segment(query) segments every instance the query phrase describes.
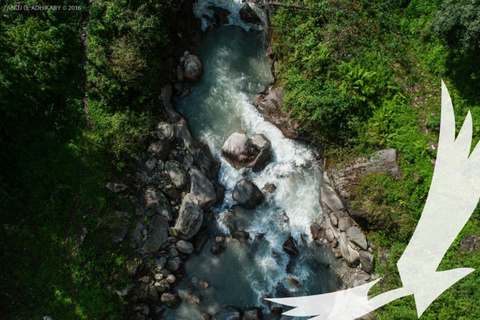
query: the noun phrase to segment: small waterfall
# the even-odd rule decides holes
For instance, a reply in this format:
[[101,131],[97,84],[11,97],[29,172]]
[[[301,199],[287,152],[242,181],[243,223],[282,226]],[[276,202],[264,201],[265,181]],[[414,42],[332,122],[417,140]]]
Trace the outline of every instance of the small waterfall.
[[[194,7],[194,12],[196,17],[202,20],[202,28],[205,32],[208,27],[212,25],[214,20],[214,12],[211,7],[221,8],[231,13],[228,16],[228,24],[234,26],[238,26],[242,28],[247,31],[254,30],[258,31],[262,30],[260,26],[253,25],[247,24],[241,19],[239,14],[240,10],[245,3],[245,1],[239,0],[198,0]],[[262,21],[265,23],[266,19],[264,12],[258,8],[254,5],[249,3],[250,7],[254,10]]]
[[[183,282],[183,286],[195,285],[196,293],[202,297],[200,307],[193,307],[184,302],[178,310],[166,310],[165,319],[198,319],[203,312],[214,313],[227,304],[241,307],[262,306],[268,310],[263,297],[315,294],[331,291],[336,281],[332,271],[326,267],[331,258],[325,249],[311,244],[310,225],[322,217],[319,195],[322,174],[314,148],[305,143],[288,139],[272,124],[266,121],[251,103],[255,95],[265,90],[270,85],[270,67],[265,55],[265,44],[262,32],[248,27],[234,15],[242,6],[241,0],[225,0],[211,1],[199,0],[194,11],[198,17],[211,13],[209,6],[220,6],[232,12],[230,24],[238,26],[224,26],[209,31],[196,54],[203,60],[205,72],[200,82],[193,87],[190,95],[177,102],[177,110],[188,119],[194,136],[208,145],[214,156],[221,164],[218,180],[226,189],[224,202],[211,209],[216,217],[209,228],[216,234],[230,234],[229,225],[234,223],[236,228],[248,232],[250,236],[248,243],[230,241],[226,243],[226,250],[218,255],[213,255],[208,244],[198,256],[192,255],[186,265],[187,278]],[[229,135],[237,130],[248,134],[263,133],[272,143],[273,162],[260,172],[255,173],[250,170],[238,170],[229,165],[220,153],[220,148]],[[267,183],[272,183],[277,187],[273,193],[264,192],[266,198],[263,204],[253,210],[239,209],[232,198],[232,191],[236,183],[245,177],[261,188]],[[291,235],[301,251],[297,257],[290,257],[283,249],[283,244]],[[197,284],[202,279],[211,284],[206,289]],[[229,213],[233,206],[235,211],[233,223]]]

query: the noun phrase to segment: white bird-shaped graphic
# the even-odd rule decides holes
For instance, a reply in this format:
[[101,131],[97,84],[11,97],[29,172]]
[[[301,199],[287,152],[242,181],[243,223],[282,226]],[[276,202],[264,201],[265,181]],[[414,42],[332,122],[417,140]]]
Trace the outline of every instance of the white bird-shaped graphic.
[[432,302],[442,293],[459,280],[471,273],[475,269],[463,268],[444,271],[436,271],[448,249],[469,219],[480,199],[480,147],[476,147],[470,155],[472,139],[472,118],[469,111],[457,138],[455,138],[455,118],[451,98],[445,85],[442,80],[442,98],[441,123],[436,164],[432,181],[423,212],[412,238],[397,264],[403,287],[389,291],[368,299],[368,291],[381,279],[350,289],[324,294],[300,297],[267,299],[267,300],[296,308],[283,313],[289,316],[313,316],[312,320],[353,320],[397,299],[413,294],[415,301],[419,318]]

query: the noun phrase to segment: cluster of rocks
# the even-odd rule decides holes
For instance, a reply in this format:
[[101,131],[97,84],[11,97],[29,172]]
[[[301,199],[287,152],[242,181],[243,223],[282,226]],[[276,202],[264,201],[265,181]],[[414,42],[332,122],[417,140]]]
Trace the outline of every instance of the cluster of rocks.
[[[233,14],[229,10],[219,7],[214,6],[210,6],[207,8],[213,12],[213,19],[207,15],[203,15],[202,18],[206,20],[208,24],[213,26],[217,28],[224,24],[229,24],[229,17]],[[253,1],[247,1],[241,8],[238,13],[239,16],[242,21],[248,24],[257,25],[262,25],[262,21],[254,9],[250,6],[248,2],[255,2]]]
[[177,309],[183,300],[193,304],[199,303],[199,298],[191,293],[175,289],[178,281],[184,277],[184,265],[190,255],[201,250],[210,237],[208,230],[202,227],[209,214],[208,208],[222,199],[225,189],[216,182],[219,164],[213,159],[207,146],[197,141],[192,137],[186,120],[175,111],[172,105],[173,94],[185,94],[185,90],[181,91],[176,84],[197,81],[203,72],[200,58],[188,54],[181,65],[174,69],[177,76],[176,81],[163,87],[160,97],[161,108],[164,112],[166,121],[160,122],[156,128],[156,136],[145,152],[141,154],[133,174],[126,182],[110,182],[105,186],[120,197],[127,197],[135,209],[135,213],[116,212],[105,217],[100,224],[110,240],[118,244],[128,240],[134,250],[128,263],[128,270],[135,281],[134,285],[118,292],[132,303],[134,318],[146,319],[158,314],[157,305]]
[[252,103],[263,116],[265,120],[273,124],[287,137],[291,139],[303,139],[298,130],[298,124],[294,122],[286,111],[282,109],[281,105],[282,105],[285,94],[282,87],[276,86],[271,86],[265,93],[258,94]]
[[349,268],[339,268],[340,278],[347,287],[357,286],[376,278],[371,275],[374,270],[374,259],[373,250],[360,226],[355,219],[348,205],[351,200],[353,188],[360,183],[362,176],[371,173],[385,173],[398,176],[400,171],[397,161],[397,154],[395,149],[386,149],[373,154],[370,159],[357,159],[354,164],[345,167],[328,169],[324,174],[320,197],[324,215],[322,220],[311,225],[312,238],[319,244],[331,246],[336,258],[343,259]]
[[202,76],[204,71],[202,62],[199,57],[191,54],[187,54],[182,58],[182,62],[174,68],[171,77],[173,94],[181,98],[187,96],[190,92],[191,88],[191,84],[199,81]]

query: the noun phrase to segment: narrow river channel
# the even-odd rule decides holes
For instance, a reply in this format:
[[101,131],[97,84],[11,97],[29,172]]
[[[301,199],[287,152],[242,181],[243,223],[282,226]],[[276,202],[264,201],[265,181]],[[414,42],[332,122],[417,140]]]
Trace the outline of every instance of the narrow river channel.
[[[334,290],[336,278],[332,269],[328,267],[332,259],[324,248],[311,244],[310,225],[321,218],[322,212],[319,202],[319,191],[322,175],[315,149],[306,143],[285,138],[279,129],[265,120],[252,104],[255,95],[265,90],[270,84],[270,66],[266,57],[264,33],[260,30],[250,30],[240,23],[236,26],[224,26],[208,31],[196,53],[202,60],[205,72],[200,82],[193,87],[190,95],[176,103],[177,110],[187,118],[195,138],[208,144],[213,155],[221,164],[218,181],[226,188],[224,202],[212,208],[215,217],[209,225],[211,233],[215,235],[230,235],[232,228],[248,232],[249,242],[226,241],[224,252],[216,255],[212,254],[209,243],[199,255],[192,255],[185,267],[187,276],[182,282],[179,289],[204,280],[211,285],[207,288],[197,285],[201,299],[200,306],[195,307],[183,302],[179,310],[168,310],[164,317],[168,319],[199,319],[203,311],[213,314],[225,305],[234,305],[243,308],[258,306],[263,308],[266,315],[271,309],[263,298],[325,293]],[[221,155],[220,148],[230,134],[236,131],[244,132],[248,135],[263,134],[271,141],[273,160],[264,170],[255,173],[248,169],[236,170]],[[232,191],[236,183],[243,178],[251,180],[261,189],[268,183],[276,185],[276,190],[271,193],[262,190],[266,200],[252,211],[238,207],[232,197]],[[290,256],[283,248],[283,244],[291,235],[299,248],[298,256]],[[242,1],[210,1],[216,5],[228,4],[229,11],[236,5],[239,9]],[[206,7],[199,4],[196,15],[201,16]]]

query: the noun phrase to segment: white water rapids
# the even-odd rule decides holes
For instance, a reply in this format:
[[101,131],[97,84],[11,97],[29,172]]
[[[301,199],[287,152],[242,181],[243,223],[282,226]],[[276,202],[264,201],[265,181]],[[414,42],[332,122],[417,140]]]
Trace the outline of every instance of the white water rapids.
[[[238,26],[225,26],[208,31],[196,53],[202,60],[205,72],[200,82],[193,87],[190,95],[176,103],[177,110],[187,118],[195,138],[208,144],[213,155],[221,164],[218,180],[226,189],[224,202],[212,208],[216,218],[211,224],[210,229],[213,235],[229,234],[229,226],[234,225],[236,229],[248,232],[250,236],[249,243],[228,241],[224,252],[214,256],[210,251],[209,243],[199,255],[192,255],[186,265],[187,278],[183,279],[180,289],[195,286],[196,294],[201,297],[200,306],[192,306],[184,301],[178,310],[167,310],[164,319],[199,319],[203,311],[213,314],[225,305],[234,305],[243,308],[255,306],[263,307],[265,315],[269,313],[269,307],[262,298],[324,293],[333,290],[336,280],[332,270],[325,267],[331,258],[325,249],[311,244],[310,224],[321,219],[322,213],[319,201],[319,191],[322,175],[314,149],[307,144],[285,138],[279,129],[265,120],[251,103],[255,95],[265,90],[270,82],[270,67],[265,54],[264,34],[246,27],[233,13],[233,19],[229,22]],[[258,174],[249,170],[237,170],[228,164],[221,155],[220,148],[229,135],[237,130],[249,134],[262,133],[271,141],[274,161]],[[227,218],[227,212],[236,204],[232,197],[232,189],[241,178],[252,180],[261,190],[267,182],[277,186],[273,194],[262,190],[266,201],[252,211],[234,206],[235,218]],[[240,0],[218,0],[214,1],[199,1],[195,7],[197,17],[210,16],[213,12],[207,8],[213,5],[237,13],[242,4]],[[281,247],[291,234],[299,248],[300,254],[292,258]],[[201,279],[211,284],[206,290],[197,283]],[[291,284],[291,278],[298,280],[299,285]]]

